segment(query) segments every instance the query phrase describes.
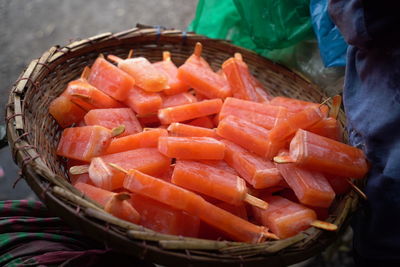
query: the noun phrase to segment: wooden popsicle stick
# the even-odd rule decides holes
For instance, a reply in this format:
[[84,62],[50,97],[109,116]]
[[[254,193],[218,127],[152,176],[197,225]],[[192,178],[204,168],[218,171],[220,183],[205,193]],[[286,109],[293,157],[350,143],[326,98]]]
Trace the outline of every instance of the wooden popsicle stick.
[[115,137],[123,133],[124,131],[125,133],[125,125],[121,125],[119,126],[118,126],[112,129],[111,132],[111,136],[114,137]]
[[170,61],[171,59],[171,55],[169,51],[163,51],[163,61]]
[[268,208],[268,203],[264,201],[249,194],[246,194],[244,200],[246,202],[253,206],[255,206],[264,210]]
[[238,60],[243,61],[243,58],[241,53],[235,53],[234,56],[234,58]]
[[353,190],[362,198],[365,200],[369,200],[368,199],[365,193],[358,187],[348,178],[345,180],[348,182],[352,189]]
[[262,232],[263,236],[267,238],[275,240],[279,240],[280,238],[274,234],[270,232],[267,231],[269,230],[266,230]]
[[88,173],[89,165],[81,165],[77,166],[74,166],[70,167],[69,171],[71,175],[78,175]]
[[101,58],[105,59],[103,58],[105,58],[103,54],[104,53],[100,53],[98,57]]
[[128,171],[125,169],[121,167],[116,164],[112,163],[108,163],[108,165],[126,174],[128,174]]
[[310,225],[317,228],[329,231],[336,231],[337,229],[337,225],[327,222],[318,220],[316,220],[312,222],[311,221]]
[[86,95],[75,93],[70,95],[76,97],[81,98],[87,100],[91,98],[91,97]]
[[133,57],[133,49],[130,49],[128,54],[127,59],[129,59]]
[[143,132],[150,131],[158,129],[159,128],[144,127],[146,128],[143,128],[142,132],[143,130]]
[[330,100],[331,100],[331,97],[326,98],[323,102],[320,103],[319,108],[325,104]]
[[194,55],[198,57],[200,57],[202,52],[202,44],[199,42],[197,42],[195,46]]
[[281,164],[284,163],[292,163],[296,162],[293,158],[288,155],[284,156],[275,156],[273,159],[274,162],[277,163]]
[[112,61],[118,64],[124,60],[114,55],[108,55],[107,58]]
[[332,98],[333,100],[332,107],[329,113],[329,117],[336,119],[337,119],[338,113],[339,113],[342,100],[342,97],[340,95],[336,95]]
[[89,76],[91,71],[90,67],[86,66],[83,71],[80,77],[82,79],[87,80],[87,79]]

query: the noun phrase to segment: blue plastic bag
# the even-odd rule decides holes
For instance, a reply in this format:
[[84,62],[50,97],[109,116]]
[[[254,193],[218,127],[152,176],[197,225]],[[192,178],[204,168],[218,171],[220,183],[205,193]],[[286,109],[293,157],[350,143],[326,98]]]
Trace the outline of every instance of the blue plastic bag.
[[328,0],[310,0],[310,9],[312,24],[317,40],[318,40],[321,57],[323,62],[326,67],[342,66],[346,66],[346,53],[348,45],[347,45],[337,27],[333,23],[328,13]]

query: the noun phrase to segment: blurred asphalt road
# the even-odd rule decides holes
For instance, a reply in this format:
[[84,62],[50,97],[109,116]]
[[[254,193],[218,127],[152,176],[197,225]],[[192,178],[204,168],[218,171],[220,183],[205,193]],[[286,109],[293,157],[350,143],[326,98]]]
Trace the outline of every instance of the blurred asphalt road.
[[[39,57],[53,45],[64,45],[75,39],[81,39],[105,32],[119,32],[133,27],[138,23],[149,25],[160,25],[170,28],[185,29],[194,16],[197,0],[88,0],[84,1],[76,0],[0,0],[0,106],[1,104],[0,115],[4,119],[4,109],[11,86],[31,60]],[[35,198],[34,194],[26,184],[22,179],[13,190],[12,185],[17,177],[18,169],[12,161],[9,148],[4,148],[0,152],[0,200],[9,199]],[[5,175],[1,175],[4,168]]]

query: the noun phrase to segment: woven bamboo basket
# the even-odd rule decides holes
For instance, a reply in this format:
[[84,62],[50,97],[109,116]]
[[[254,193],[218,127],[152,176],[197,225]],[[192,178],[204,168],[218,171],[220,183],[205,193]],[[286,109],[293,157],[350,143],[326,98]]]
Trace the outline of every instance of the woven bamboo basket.
[[[332,243],[345,228],[350,214],[357,207],[358,197],[353,191],[335,200],[328,221],[337,225],[339,229],[336,233],[311,228],[291,238],[257,244],[252,244],[224,241],[215,241],[160,234],[140,226],[120,220],[104,212],[98,204],[86,198],[69,183],[63,160],[56,156],[55,152],[62,130],[48,112],[48,107],[51,101],[62,93],[68,82],[78,77],[85,66],[91,65],[100,53],[107,55],[111,53],[124,58],[130,49],[134,49],[136,56],[144,56],[153,62],[161,59],[162,51],[167,50],[171,52],[174,62],[179,66],[192,53],[195,43],[199,41],[203,44],[203,55],[213,68],[217,69],[223,61],[230,57],[236,52],[241,52],[252,72],[272,95],[281,95],[318,102],[326,97],[318,88],[295,73],[252,52],[221,40],[215,40],[191,33],[155,28],[140,27],[118,33],[105,33],[69,44],[63,47],[53,46],[38,59],[33,60],[12,87],[6,109],[7,134],[14,161],[20,166],[23,176],[33,190],[48,207],[51,211],[79,230],[91,237],[121,252],[156,263],[171,266],[194,265],[239,265],[254,266],[262,264],[266,266],[284,266],[304,260],[318,253]],[[344,123],[344,115],[342,111],[339,118]]]

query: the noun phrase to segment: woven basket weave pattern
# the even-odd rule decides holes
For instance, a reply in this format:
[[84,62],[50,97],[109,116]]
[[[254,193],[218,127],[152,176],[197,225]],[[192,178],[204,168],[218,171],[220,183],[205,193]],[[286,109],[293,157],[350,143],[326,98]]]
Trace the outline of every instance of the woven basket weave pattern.
[[[132,48],[135,56],[144,56],[152,62],[161,60],[163,50],[171,51],[172,59],[177,65],[181,65],[192,53],[195,43],[200,40],[203,44],[203,56],[215,70],[219,69],[222,63],[236,52],[240,52],[252,72],[272,95],[283,95],[305,100],[320,102],[325,97],[318,88],[282,66],[273,63],[247,50],[222,41],[209,39],[194,34],[177,31],[162,31],[154,29],[135,28],[131,30],[115,34],[107,33],[74,43],[62,48],[53,47],[40,58],[32,62],[16,82],[10,94],[7,109],[7,121],[9,143],[12,148],[14,159],[20,166],[24,176],[33,189],[55,213],[97,240],[106,237],[109,244],[128,253],[166,265],[183,264],[230,264],[256,265],[262,263],[266,266],[282,266],[302,260],[313,255],[328,245],[337,235],[312,228],[290,239],[259,244],[240,244],[232,242],[219,242],[162,235],[119,220],[101,211],[94,203],[86,199],[68,183],[63,160],[56,156],[55,152],[62,130],[48,112],[49,103],[63,92],[69,81],[78,78],[85,66],[90,66],[101,52],[105,55],[114,54],[124,59]],[[329,221],[341,226],[357,204],[357,197],[351,193],[335,201]],[[344,116],[342,111],[339,118],[343,124]],[[165,249],[175,247],[182,248],[178,250]],[[80,208],[83,212],[72,212]],[[107,232],[105,233],[105,225],[109,225]],[[139,237],[143,232],[145,237]]]

